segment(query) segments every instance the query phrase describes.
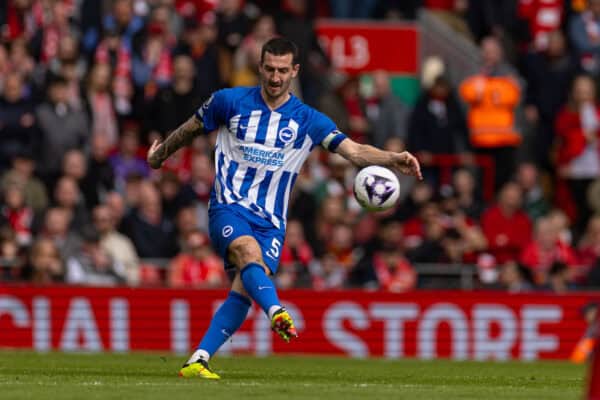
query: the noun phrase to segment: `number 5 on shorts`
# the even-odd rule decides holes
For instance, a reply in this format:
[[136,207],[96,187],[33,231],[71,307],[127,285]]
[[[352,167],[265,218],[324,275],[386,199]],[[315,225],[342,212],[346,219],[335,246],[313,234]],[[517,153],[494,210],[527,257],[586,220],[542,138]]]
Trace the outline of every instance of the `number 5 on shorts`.
[[277,238],[273,238],[271,245],[271,247],[266,253],[266,255],[274,260],[276,260],[279,258],[280,252],[281,243]]

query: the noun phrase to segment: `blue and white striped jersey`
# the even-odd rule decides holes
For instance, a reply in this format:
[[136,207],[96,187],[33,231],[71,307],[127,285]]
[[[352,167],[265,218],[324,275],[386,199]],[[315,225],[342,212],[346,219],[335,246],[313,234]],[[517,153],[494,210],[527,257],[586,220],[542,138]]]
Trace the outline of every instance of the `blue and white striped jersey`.
[[303,103],[296,97],[292,95],[288,101],[275,110],[271,110],[264,101],[260,93],[260,87],[240,87],[216,91],[196,112],[196,117],[203,122],[205,131],[209,132],[218,129],[217,143],[215,151],[216,178],[211,197],[211,202],[226,204],[237,204],[268,220],[277,228],[285,228],[289,196],[301,167],[314,146],[320,145],[333,152],[346,137],[328,117]]

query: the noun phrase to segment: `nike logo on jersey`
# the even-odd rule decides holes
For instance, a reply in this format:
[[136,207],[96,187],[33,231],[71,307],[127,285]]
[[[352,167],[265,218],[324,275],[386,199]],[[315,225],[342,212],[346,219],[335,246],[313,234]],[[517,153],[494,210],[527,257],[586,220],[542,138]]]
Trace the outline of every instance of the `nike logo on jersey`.
[[273,288],[270,286],[258,286],[258,290],[260,291],[261,290]]

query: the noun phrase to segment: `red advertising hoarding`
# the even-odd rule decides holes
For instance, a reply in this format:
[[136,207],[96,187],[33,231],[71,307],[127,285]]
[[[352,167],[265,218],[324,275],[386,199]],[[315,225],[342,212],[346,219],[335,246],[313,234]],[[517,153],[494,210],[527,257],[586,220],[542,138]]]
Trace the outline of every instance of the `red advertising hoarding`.
[[402,74],[415,75],[418,69],[419,45],[419,35],[416,25],[401,23],[379,22],[374,23],[360,22],[338,22],[340,21],[324,20],[317,20],[315,27],[320,42],[335,67],[350,73],[367,72],[382,69],[394,74]]
[[[269,321],[254,305],[245,324],[223,348],[222,352],[261,354],[286,353],[337,354],[358,357],[372,356],[393,358],[410,357],[426,358],[447,357],[458,359],[566,359],[587,328],[579,310],[582,306],[598,297],[590,294],[564,295],[560,296],[535,293],[518,295],[494,292],[417,292],[402,294],[356,291],[320,292],[295,290],[280,293],[297,322],[301,338],[287,345],[271,333]],[[61,287],[38,288],[37,287],[0,287],[0,348],[31,348],[43,351],[54,349],[66,351],[109,351],[158,350],[185,353],[194,347],[207,327],[212,313],[226,297],[225,291],[195,291],[191,290]]]

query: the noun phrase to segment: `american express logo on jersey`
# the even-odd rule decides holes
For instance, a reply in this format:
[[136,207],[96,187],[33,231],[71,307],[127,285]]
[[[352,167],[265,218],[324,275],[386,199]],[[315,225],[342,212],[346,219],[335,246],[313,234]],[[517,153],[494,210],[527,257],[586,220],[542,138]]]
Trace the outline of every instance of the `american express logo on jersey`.
[[271,151],[261,150],[254,147],[241,145],[239,148],[243,154],[243,160],[248,162],[259,163],[268,166],[275,166],[279,167],[283,166],[285,157],[283,152],[277,151]]

